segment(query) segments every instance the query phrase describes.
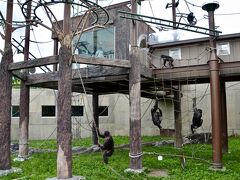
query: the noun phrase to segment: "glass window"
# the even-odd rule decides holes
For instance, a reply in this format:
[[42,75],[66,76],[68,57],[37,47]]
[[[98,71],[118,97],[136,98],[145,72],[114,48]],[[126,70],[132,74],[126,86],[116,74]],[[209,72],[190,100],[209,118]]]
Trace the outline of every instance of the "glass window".
[[83,106],[72,106],[72,116],[83,116]]
[[174,49],[169,49],[169,56],[170,56],[174,59],[181,59],[181,48],[172,48]]
[[230,47],[229,42],[226,42],[222,43],[217,43],[217,55],[230,55]]
[[108,116],[108,106],[99,106],[98,110],[99,116]]
[[73,49],[76,55],[77,54],[89,56],[102,57],[112,59],[116,58],[115,57],[115,29],[116,28],[112,27],[111,28],[99,29],[86,32],[83,33],[80,39],[79,40],[79,35],[76,35],[73,39]]
[[56,111],[55,110],[55,106],[42,106],[42,117],[55,117]]
[[12,106],[12,117],[20,117],[20,111],[19,106],[14,106],[16,105]]

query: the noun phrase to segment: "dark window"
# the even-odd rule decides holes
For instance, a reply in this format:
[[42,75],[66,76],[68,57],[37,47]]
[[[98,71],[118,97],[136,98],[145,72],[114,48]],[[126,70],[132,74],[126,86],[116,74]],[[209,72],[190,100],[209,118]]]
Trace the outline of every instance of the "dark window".
[[55,106],[42,106],[42,117],[55,117]]
[[72,116],[83,116],[83,106],[72,106]]
[[98,108],[99,112],[98,110],[99,116],[108,116],[108,106],[99,106],[99,110]]
[[20,113],[19,106],[12,106],[12,117],[20,117]]

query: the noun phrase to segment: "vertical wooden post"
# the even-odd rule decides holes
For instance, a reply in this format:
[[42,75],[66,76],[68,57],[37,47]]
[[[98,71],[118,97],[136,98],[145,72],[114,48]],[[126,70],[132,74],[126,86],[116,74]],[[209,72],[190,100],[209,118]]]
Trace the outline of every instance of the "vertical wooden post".
[[12,35],[12,24],[13,4],[13,0],[8,0],[7,3],[7,9],[6,20],[8,23],[6,24],[5,37],[5,43],[4,52],[0,65],[0,170],[6,170],[11,168],[11,160],[10,143],[11,139],[10,135],[11,127],[11,106],[12,84],[12,74],[8,69],[8,65],[13,62],[13,57],[11,41]]
[[72,82],[72,53],[71,44],[70,21],[70,4],[64,4],[64,17],[63,24],[64,38],[62,42],[62,45],[59,52],[59,70],[58,93],[58,99],[57,104],[58,108],[57,119],[58,117],[57,124],[57,143],[58,147],[57,158],[57,175],[58,179],[64,179],[72,177],[72,155],[71,142],[72,138],[71,125],[71,116]]
[[93,115],[94,121],[92,125],[93,126],[92,131],[92,136],[93,144],[96,145],[98,144],[98,140],[97,131],[99,128],[99,116],[98,112],[99,106],[99,95],[94,93],[92,96],[92,101],[93,111]]
[[[58,40],[56,37],[54,40],[54,46],[53,55],[58,55]],[[53,71],[57,71],[58,70],[57,67],[59,65],[55,64],[53,66]]]
[[[182,125],[181,108],[181,88],[180,83],[175,91],[174,89],[174,114],[175,136],[175,147],[178,148],[182,147]],[[176,29],[176,1],[174,0],[172,0],[172,15],[173,25],[173,29]]]
[[228,135],[227,118],[227,108],[226,93],[226,89],[225,82],[223,81],[220,82],[221,96],[220,94],[221,98],[221,110],[222,114],[221,118],[222,122],[222,152],[224,153],[228,152]]
[[183,140],[182,139],[182,126],[181,109],[181,86],[179,85],[177,89],[174,89],[174,114],[175,124],[174,122],[175,126],[175,147],[179,148],[182,147]]
[[[24,81],[21,81],[20,98],[20,117],[19,126],[20,130],[19,139],[19,157],[26,158],[28,154],[28,149],[29,129],[29,105],[30,101],[29,100],[30,94],[30,90],[29,86],[26,85]],[[25,36],[24,55],[24,61],[28,61],[29,57],[29,52],[30,32],[30,25],[27,25],[25,31]],[[27,5],[27,20],[26,20],[28,24],[31,17],[31,1],[29,1]],[[24,73],[26,75],[28,74],[28,70],[25,70]]]
[[[141,66],[138,53],[137,42],[137,23],[136,21],[132,21],[130,31],[131,46],[130,57],[131,68],[129,74],[129,93],[130,99],[129,97],[130,111],[130,169],[137,170],[142,169],[142,160],[141,153],[142,149],[141,144],[141,112],[140,101],[141,97],[140,90],[141,89],[140,84],[141,79],[140,76],[140,68]],[[131,0],[132,8],[132,13],[137,13],[137,4],[135,0]]]

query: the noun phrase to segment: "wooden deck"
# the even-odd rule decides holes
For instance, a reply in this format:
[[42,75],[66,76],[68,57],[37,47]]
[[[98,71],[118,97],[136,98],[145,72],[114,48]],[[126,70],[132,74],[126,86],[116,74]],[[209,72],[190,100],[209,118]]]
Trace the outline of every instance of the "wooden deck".
[[[105,59],[75,56],[73,62],[88,64],[93,64],[85,68],[78,69],[74,69],[72,75],[73,83],[72,88],[73,92],[78,92],[91,94],[95,93],[102,94],[109,94],[120,93],[129,94],[129,70],[131,66],[128,60],[118,60],[110,61]],[[208,64],[204,64],[200,65],[195,65],[170,68],[158,69],[151,69],[142,65],[141,72],[141,93],[142,97],[153,97],[157,86],[159,91],[163,85],[163,83],[165,88],[171,88],[172,85],[183,85],[190,84],[209,83],[209,68]],[[37,87],[55,89],[59,88],[57,83],[59,78],[58,71],[39,74],[34,74],[25,76],[18,71],[22,69],[37,67],[45,65],[56,64],[58,63],[58,56],[52,56],[50,57],[43,58],[36,60],[14,63],[10,64],[9,69],[13,71],[14,75],[26,81],[26,84],[30,86]],[[222,81],[240,81],[240,61],[235,61],[233,62],[228,62],[220,63],[220,76]]]

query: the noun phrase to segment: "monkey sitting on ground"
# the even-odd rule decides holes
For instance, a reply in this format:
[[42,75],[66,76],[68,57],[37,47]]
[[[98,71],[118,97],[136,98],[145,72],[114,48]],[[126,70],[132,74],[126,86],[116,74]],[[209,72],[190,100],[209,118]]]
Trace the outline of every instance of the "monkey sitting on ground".
[[161,55],[161,59],[163,60],[163,67],[167,67],[166,64],[168,61],[168,67],[173,68],[174,67],[173,64],[174,59],[170,56],[166,55]]
[[202,125],[203,121],[201,118],[202,116],[202,110],[200,109],[194,108],[194,112],[192,120],[191,129],[193,135],[194,133],[194,129],[196,129],[200,127]]

